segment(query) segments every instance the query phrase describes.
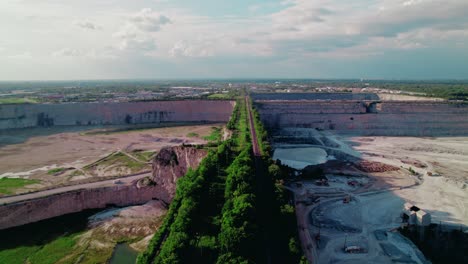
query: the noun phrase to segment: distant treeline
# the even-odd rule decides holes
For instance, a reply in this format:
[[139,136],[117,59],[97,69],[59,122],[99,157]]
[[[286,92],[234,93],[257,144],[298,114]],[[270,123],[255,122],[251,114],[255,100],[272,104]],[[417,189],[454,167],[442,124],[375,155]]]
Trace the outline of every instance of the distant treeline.
[[370,82],[370,86],[374,86],[378,88],[393,90],[398,90],[411,92],[418,93],[422,93],[426,96],[433,97],[438,97],[446,99],[455,100],[468,100],[468,82],[464,81],[428,82],[430,81],[410,82],[386,82],[383,81],[379,82]]
[[[81,101],[101,99],[107,98],[111,98],[113,93],[133,94],[142,91],[166,93],[173,87],[195,87],[206,88],[215,93],[220,89],[228,89],[232,86],[236,88],[254,86],[260,88],[273,90],[280,89],[301,89],[305,91],[310,91],[315,88],[331,87],[354,88],[364,88],[369,87],[404,91],[424,94],[431,97],[439,97],[447,99],[462,100],[468,100],[468,80],[433,80],[429,81],[407,80],[396,81],[392,80],[368,80],[346,79],[341,80],[337,79],[332,80],[322,79],[236,79],[232,80],[109,80],[69,81],[36,81],[0,82],[0,93],[7,93],[17,90],[23,90],[27,92],[33,92],[29,96],[49,94],[59,94],[68,96],[71,101],[74,95]],[[210,99],[222,99],[231,98],[237,94],[222,94],[222,95],[207,97]],[[28,95],[16,95],[22,97]],[[172,98],[166,95],[165,98]]]

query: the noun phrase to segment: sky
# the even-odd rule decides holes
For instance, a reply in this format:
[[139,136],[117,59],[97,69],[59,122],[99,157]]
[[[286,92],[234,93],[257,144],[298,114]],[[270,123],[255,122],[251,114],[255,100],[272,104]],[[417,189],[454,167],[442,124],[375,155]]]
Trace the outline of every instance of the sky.
[[468,79],[468,0],[239,0],[233,1],[203,0],[0,0],[0,80],[129,79],[138,78],[161,79],[222,78],[354,78],[377,79]]

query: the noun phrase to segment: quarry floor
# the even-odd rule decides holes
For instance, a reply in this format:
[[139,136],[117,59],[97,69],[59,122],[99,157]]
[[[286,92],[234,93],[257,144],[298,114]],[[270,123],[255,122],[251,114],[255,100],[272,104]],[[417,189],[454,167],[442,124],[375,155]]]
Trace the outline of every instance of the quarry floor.
[[167,205],[162,202],[153,200],[141,205],[118,208],[109,208],[91,213],[87,211],[51,219],[14,228],[10,230],[2,231],[2,244],[0,248],[0,260],[4,263],[131,263],[117,254],[112,254],[118,250],[117,245],[125,245],[135,258],[137,253],[145,250],[151,238],[162,223],[167,210]]
[[[425,138],[403,137],[359,137],[350,139],[353,148],[360,152],[364,159],[376,161],[404,168],[411,168],[419,174],[415,180],[417,185],[411,188],[401,189],[396,188],[393,193],[397,196],[431,213],[433,223],[443,222],[447,224],[468,226],[468,138],[464,137],[450,138]],[[428,176],[427,172],[440,176]],[[410,175],[412,179],[416,178]]]
[[[394,230],[401,225],[400,214],[405,202],[410,202],[431,214],[433,223],[442,223],[445,228],[468,228],[468,187],[468,137],[425,138],[405,137],[357,137],[341,136],[326,132],[319,132],[335,143],[333,147],[322,145],[322,149],[340,150],[347,155],[342,156],[345,165],[326,168],[326,176],[329,180],[329,186],[318,186],[312,181],[303,181],[289,186],[296,195],[298,221],[301,234],[311,257],[321,263],[391,263],[397,261],[412,263],[424,263],[424,257],[414,245]],[[392,171],[357,173],[347,167],[348,158],[392,165],[398,169]],[[360,246],[365,252],[352,254],[344,252],[344,246]],[[342,203],[345,196],[351,197],[350,203]],[[358,182],[358,186],[349,186],[350,181]],[[320,233],[320,240],[316,240],[316,235]],[[429,176],[428,172],[433,174],[439,176]],[[410,172],[410,167],[417,175]],[[301,144],[301,149],[307,145]],[[318,145],[309,145],[314,148]]]
[[[203,125],[181,125],[170,127],[129,129],[124,127],[96,128],[86,130],[82,127],[63,127],[41,128],[1,131],[0,136],[0,178],[21,178],[39,180],[39,183],[27,185],[21,188],[16,189],[14,193],[17,194],[69,185],[80,184],[103,180],[109,177],[118,177],[151,171],[151,163],[135,155],[136,152],[151,155],[163,147],[185,144],[202,144],[206,143],[205,137],[212,133],[212,127],[222,127],[224,124],[205,124]],[[102,162],[94,166],[89,166],[96,162],[116,153],[121,155],[120,159],[126,162],[112,160],[108,162]],[[63,170],[56,173],[52,173],[54,169]],[[124,163],[128,163],[135,167],[131,168]]]

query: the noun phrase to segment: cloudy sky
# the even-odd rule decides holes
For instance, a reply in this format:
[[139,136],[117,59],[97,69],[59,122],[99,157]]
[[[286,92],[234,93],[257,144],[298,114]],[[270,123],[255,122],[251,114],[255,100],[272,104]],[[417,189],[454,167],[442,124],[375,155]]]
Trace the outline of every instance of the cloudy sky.
[[468,0],[241,0],[231,1],[209,0],[0,0],[0,80],[148,78],[388,78],[423,79],[446,78],[468,79]]

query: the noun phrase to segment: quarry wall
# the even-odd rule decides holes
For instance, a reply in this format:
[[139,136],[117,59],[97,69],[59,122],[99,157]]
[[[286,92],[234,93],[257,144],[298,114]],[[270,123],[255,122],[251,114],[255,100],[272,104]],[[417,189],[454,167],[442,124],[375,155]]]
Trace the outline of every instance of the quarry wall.
[[385,136],[468,136],[468,104],[451,102],[434,102],[412,101],[401,102],[391,101],[348,101],[344,100],[328,101],[315,100],[305,101],[257,100],[255,104],[265,125],[279,135],[285,128],[308,128],[322,130],[333,130],[341,134]]
[[151,182],[135,182],[130,185],[118,185],[105,187],[77,190],[9,204],[0,205],[0,229],[4,229],[34,222],[66,214],[78,212],[88,209],[93,209],[104,208],[110,206],[126,206],[146,203],[151,200],[155,199],[170,203],[174,197],[176,188],[176,180],[186,174],[188,168],[197,168],[202,160],[207,154],[206,150],[183,146],[177,146],[175,147],[168,147],[161,150],[153,161],[153,170]]
[[111,125],[156,123],[156,124],[168,122],[228,122],[235,103],[234,101],[208,100],[182,100],[180,101],[162,101],[140,102],[106,103],[75,103],[53,104],[14,104],[0,105],[0,129],[38,127],[80,125]]
[[118,206],[126,206],[144,203],[153,199],[168,201],[169,197],[164,197],[165,192],[159,186],[138,188],[135,184],[130,186],[117,186],[78,190],[26,201],[10,204],[0,206],[0,229],[4,229],[22,225],[70,213],[75,213],[87,209],[104,208],[111,205]]
[[252,100],[379,100],[379,96],[374,93],[356,93],[344,92],[338,93],[317,92],[315,93],[255,93],[251,94]]

